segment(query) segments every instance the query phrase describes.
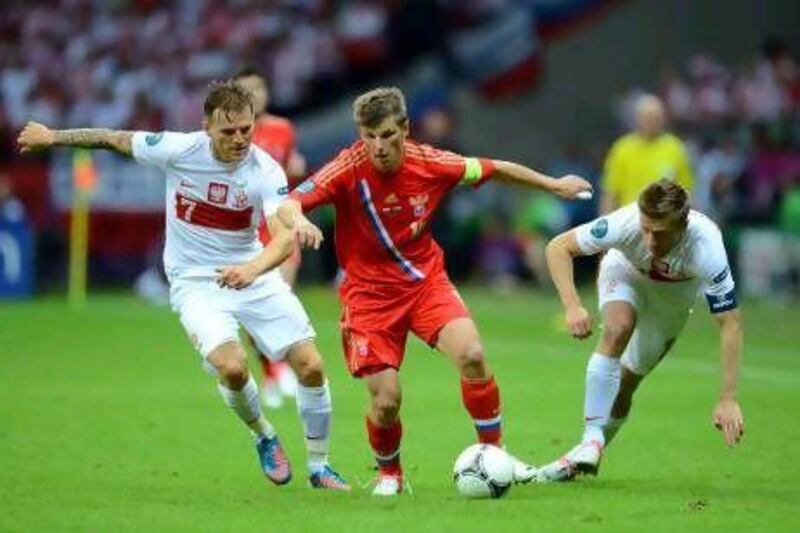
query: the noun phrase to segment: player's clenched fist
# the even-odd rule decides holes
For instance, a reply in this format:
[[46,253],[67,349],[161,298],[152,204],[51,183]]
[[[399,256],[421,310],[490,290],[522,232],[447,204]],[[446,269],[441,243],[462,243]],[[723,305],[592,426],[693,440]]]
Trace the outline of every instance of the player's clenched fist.
[[304,217],[300,217],[296,222],[294,228],[296,239],[301,248],[308,248],[319,249],[320,246],[323,240],[323,235],[320,229]]
[[588,311],[582,306],[568,308],[566,311],[566,324],[569,331],[575,338],[582,339],[589,337],[592,332],[592,318]]
[[218,274],[217,283],[221,288],[243,289],[248,287],[255,281],[258,276],[258,272],[247,264],[242,265],[224,267],[217,270]]
[[556,181],[558,187],[553,191],[561,197],[566,199],[573,200],[581,198],[580,193],[592,193],[592,185],[585,179],[575,175],[566,175]]
[[42,124],[33,121],[29,121],[20,133],[17,140],[20,152],[25,153],[37,149],[48,148],[54,144],[54,132]]
[[728,446],[732,446],[738,443],[744,434],[744,422],[740,407],[736,401],[731,399],[724,399],[719,401],[713,412],[713,419],[715,427],[723,433],[725,441]]

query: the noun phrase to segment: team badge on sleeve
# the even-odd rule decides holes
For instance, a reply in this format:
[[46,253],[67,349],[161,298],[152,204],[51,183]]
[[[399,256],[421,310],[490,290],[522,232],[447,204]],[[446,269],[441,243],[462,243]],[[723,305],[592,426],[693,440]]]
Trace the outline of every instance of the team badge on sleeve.
[[164,133],[160,132],[158,133],[149,134],[145,137],[145,141],[148,146],[154,146],[158,144],[163,139]]
[[598,239],[602,239],[607,235],[608,231],[608,222],[605,218],[601,218],[594,223],[590,230],[591,235]]
[[312,192],[316,186],[315,182],[311,179],[308,179],[302,183],[298,186],[296,190],[302,194],[306,194]]

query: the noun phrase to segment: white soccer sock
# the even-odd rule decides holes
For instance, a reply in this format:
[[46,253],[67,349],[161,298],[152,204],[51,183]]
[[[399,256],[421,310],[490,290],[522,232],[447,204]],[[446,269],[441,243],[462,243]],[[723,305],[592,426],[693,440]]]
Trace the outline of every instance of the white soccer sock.
[[297,407],[304,427],[308,458],[308,466],[310,473],[319,470],[328,464],[328,452],[332,405],[329,387],[327,381],[320,387],[307,387],[299,384],[297,390]]
[[217,386],[219,391],[225,402],[252,431],[255,435],[260,436],[275,437],[275,431],[273,427],[262,414],[259,399],[258,387],[255,381],[251,375],[243,388],[239,391],[231,390],[223,384],[218,382]]
[[621,374],[620,362],[618,358],[609,357],[599,353],[594,353],[588,363],[586,373],[586,385],[584,409],[585,428],[583,438],[583,443],[594,439],[604,445],[605,441],[603,430],[609,422],[610,414],[619,389]]
[[617,418],[610,417],[606,425],[603,429],[604,437],[605,441],[605,445],[608,445],[613,439],[621,427],[626,421],[627,417]]

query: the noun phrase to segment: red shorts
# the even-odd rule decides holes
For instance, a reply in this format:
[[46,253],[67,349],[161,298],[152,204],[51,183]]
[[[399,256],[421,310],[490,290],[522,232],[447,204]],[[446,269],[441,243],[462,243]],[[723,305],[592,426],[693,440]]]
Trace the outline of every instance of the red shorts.
[[343,307],[341,321],[342,340],[345,357],[349,371],[357,378],[389,368],[399,369],[403,361],[407,336],[409,330],[432,347],[436,345],[441,328],[457,318],[471,317],[469,312],[455,287],[443,272],[411,288],[345,283],[341,290]]

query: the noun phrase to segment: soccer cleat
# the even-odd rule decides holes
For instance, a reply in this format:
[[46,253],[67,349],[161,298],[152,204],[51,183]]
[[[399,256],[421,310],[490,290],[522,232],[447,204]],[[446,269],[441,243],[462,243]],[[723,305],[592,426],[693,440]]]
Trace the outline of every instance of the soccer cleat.
[[526,484],[535,480],[538,471],[537,467],[526,463],[518,459],[512,455],[508,454],[513,463],[513,482],[516,484]]
[[539,483],[561,482],[573,480],[577,473],[572,464],[566,457],[562,457],[557,460],[541,467],[537,472],[534,480]]
[[603,451],[603,446],[598,440],[590,440],[581,443],[568,452],[565,457],[573,466],[576,471],[585,474],[597,475]]
[[566,481],[574,479],[578,473],[590,474],[596,475],[598,471],[603,449],[601,444],[595,440],[580,443],[559,459],[540,468],[536,473],[535,480],[542,483]]
[[383,474],[379,474],[377,481],[372,493],[373,496],[379,496],[390,497],[399,495],[403,489],[403,478],[401,475]]
[[282,448],[277,436],[271,437],[262,436],[257,437],[256,443],[256,447],[262,470],[269,480],[278,485],[283,485],[289,482],[292,476],[290,464],[288,458]]
[[310,474],[309,481],[310,486],[314,488],[339,490],[344,491],[351,491],[351,487],[346,482],[343,477],[332,469],[329,465],[325,465],[322,469]]

